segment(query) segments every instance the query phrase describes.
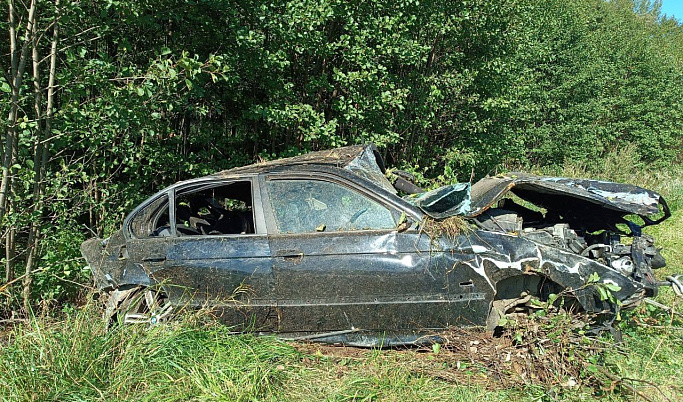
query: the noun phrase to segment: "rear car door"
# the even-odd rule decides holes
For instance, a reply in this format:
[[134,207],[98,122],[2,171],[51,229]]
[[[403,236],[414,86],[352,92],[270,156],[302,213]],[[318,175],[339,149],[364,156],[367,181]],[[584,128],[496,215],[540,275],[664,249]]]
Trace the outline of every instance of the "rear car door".
[[167,196],[171,201],[167,218],[162,213],[149,236],[129,242],[131,257],[143,265],[156,283],[161,284],[171,302],[177,305],[206,306],[214,308],[230,323],[257,330],[272,330],[275,303],[272,261],[261,206],[260,195],[251,178],[230,180],[209,180],[182,185],[171,189]]

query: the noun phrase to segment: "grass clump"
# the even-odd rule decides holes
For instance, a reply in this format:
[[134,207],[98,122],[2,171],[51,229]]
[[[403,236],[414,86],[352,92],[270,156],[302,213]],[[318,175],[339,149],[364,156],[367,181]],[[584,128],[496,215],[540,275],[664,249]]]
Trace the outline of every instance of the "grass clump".
[[234,336],[228,327],[217,325],[198,327],[184,321],[147,328],[143,326],[123,326],[107,331],[96,307],[89,305],[82,309],[70,312],[61,321],[53,322],[43,319],[33,319],[27,324],[18,325],[4,332],[0,354],[0,387],[3,391],[3,397],[9,400],[189,400],[250,400],[281,396],[279,389],[288,374],[281,368],[298,358],[298,354],[291,346],[271,338],[252,335]]
[[[631,385],[655,401],[666,401],[681,400],[683,396],[683,385],[680,381],[680,374],[683,370],[683,319],[647,304],[642,304],[637,309],[625,313],[622,322],[618,324],[623,334],[623,343],[619,345],[620,354],[612,351],[602,353],[604,367],[626,383]],[[616,389],[617,393],[625,398],[640,397],[627,389]],[[671,305],[680,312],[682,303],[674,300]],[[667,288],[664,297],[657,297],[662,302],[670,296],[671,290]],[[617,383],[613,378],[605,382],[610,385]]]
[[[0,388],[4,400],[158,400],[162,401],[199,400],[319,400],[341,401],[372,400],[467,400],[496,401],[551,400],[583,400],[606,396],[610,400],[630,400],[634,395],[612,379],[590,369],[592,365],[608,370],[615,376],[651,382],[636,384],[639,389],[662,400],[683,395],[676,373],[683,369],[683,346],[679,336],[682,322],[647,306],[628,314],[620,324],[626,341],[620,346],[611,346],[612,340],[585,342],[568,315],[556,319],[540,316],[511,327],[506,336],[495,338],[489,333],[457,329],[443,336],[442,347],[384,350],[361,349],[314,344],[286,343],[269,336],[234,335],[229,328],[204,317],[186,316],[177,321],[153,326],[121,326],[108,331],[100,318],[101,312],[92,302],[80,309],[72,309],[57,320],[46,315],[4,330],[0,335]],[[577,385],[565,385],[571,377]]]
[[464,218],[460,216],[452,216],[447,218],[438,220],[427,217],[423,220],[420,230],[425,233],[433,239],[445,238],[449,240],[452,240],[456,238],[462,233],[466,233],[472,230],[470,223]]
[[[38,400],[96,400],[107,401],[150,400],[159,401],[216,400],[234,401],[249,400],[423,400],[471,400],[506,401],[509,392],[502,390],[492,392],[482,385],[445,379],[434,374],[442,363],[434,362],[436,369],[425,371],[419,362],[427,356],[418,351],[377,350],[331,347],[323,354],[314,349],[300,350],[305,344],[289,344],[269,336],[235,335],[230,328],[206,319],[196,320],[191,316],[181,318],[179,322],[164,323],[156,326],[129,325],[107,330],[100,317],[101,312],[92,302],[82,308],[70,310],[57,320],[46,317],[33,317],[29,322],[5,329],[0,336],[0,381],[1,399],[15,401]],[[336,357],[334,353],[343,353],[354,349],[353,356]]]

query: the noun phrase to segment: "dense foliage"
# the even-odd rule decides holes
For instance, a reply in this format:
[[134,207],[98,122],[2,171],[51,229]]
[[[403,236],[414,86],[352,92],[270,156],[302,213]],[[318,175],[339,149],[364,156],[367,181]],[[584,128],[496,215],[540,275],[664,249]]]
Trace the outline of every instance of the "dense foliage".
[[683,132],[683,27],[677,21],[660,15],[658,4],[645,0],[563,0],[391,1],[294,0],[289,2],[193,0],[93,1],[9,0],[2,14],[0,29],[12,39],[0,44],[0,101],[3,163],[0,212],[4,277],[0,284],[3,294],[4,312],[17,308],[22,281],[26,309],[34,299],[63,300],[87,277],[77,246],[90,235],[108,236],[131,207],[168,183],[251,162],[355,143],[376,142],[390,163],[444,182],[484,175],[506,165],[559,165],[568,159],[591,166],[610,152],[631,144],[640,162],[662,166],[679,162]]

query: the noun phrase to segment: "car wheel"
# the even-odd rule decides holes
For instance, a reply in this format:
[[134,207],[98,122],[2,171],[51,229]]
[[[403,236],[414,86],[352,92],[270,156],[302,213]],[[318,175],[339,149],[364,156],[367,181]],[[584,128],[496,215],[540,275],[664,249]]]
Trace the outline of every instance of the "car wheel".
[[115,291],[110,294],[110,299],[107,305],[107,314],[111,322],[122,322],[126,324],[145,323],[154,325],[172,318],[173,306],[169,303],[167,298],[163,291],[146,287],[136,287],[130,289],[119,291]]

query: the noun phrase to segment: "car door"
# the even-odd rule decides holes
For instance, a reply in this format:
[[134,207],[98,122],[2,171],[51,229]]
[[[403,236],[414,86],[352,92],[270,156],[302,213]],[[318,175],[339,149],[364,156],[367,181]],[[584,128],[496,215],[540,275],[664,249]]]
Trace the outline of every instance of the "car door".
[[432,252],[430,238],[415,227],[402,231],[397,230],[402,211],[350,182],[329,176],[311,177],[288,177],[273,175],[265,179],[264,205],[272,207],[266,214],[269,222],[271,252],[273,257],[280,331],[322,332],[355,329],[374,330],[388,330],[442,328],[455,322],[464,303],[471,299],[461,297],[466,290],[449,288],[448,278],[452,263],[442,252]]
[[161,284],[172,303],[196,307],[207,306],[215,309],[228,323],[238,325],[244,329],[271,330],[275,315],[274,281],[271,255],[261,208],[260,191],[254,186],[251,178],[235,180],[212,180],[186,184],[173,189],[168,193],[171,200],[169,226],[158,225],[152,236],[130,242],[132,255],[144,265],[155,282]]

